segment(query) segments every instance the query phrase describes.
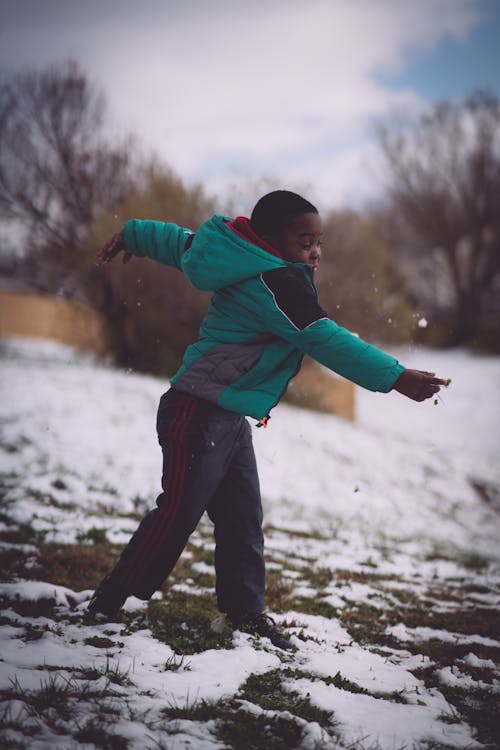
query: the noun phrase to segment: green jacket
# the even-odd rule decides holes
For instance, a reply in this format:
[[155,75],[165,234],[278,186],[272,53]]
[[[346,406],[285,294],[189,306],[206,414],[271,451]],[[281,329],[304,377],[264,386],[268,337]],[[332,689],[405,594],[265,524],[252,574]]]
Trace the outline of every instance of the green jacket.
[[310,270],[303,264],[284,261],[239,236],[226,224],[232,220],[216,215],[202,225],[196,234],[175,224],[152,221],[131,220],[125,223],[122,232],[126,246],[133,255],[152,259],[183,271],[196,288],[214,292],[197,341],[187,348],[182,365],[171,381],[175,388],[216,403],[223,408],[259,419],[266,416],[281,398],[290,380],[297,372],[305,354],[358,385],[373,391],[388,392],[404,369],[393,357],[360,339],[331,320],[320,306]]

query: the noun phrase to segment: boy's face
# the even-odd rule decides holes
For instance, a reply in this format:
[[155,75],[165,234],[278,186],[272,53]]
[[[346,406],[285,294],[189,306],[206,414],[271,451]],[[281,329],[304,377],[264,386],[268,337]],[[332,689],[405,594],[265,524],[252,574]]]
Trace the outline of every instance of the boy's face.
[[304,263],[311,268],[314,273],[318,267],[321,256],[321,242],[323,235],[322,221],[319,215],[315,213],[304,213],[295,218],[293,222],[287,229],[283,231],[275,246],[281,253],[284,259],[288,261]]

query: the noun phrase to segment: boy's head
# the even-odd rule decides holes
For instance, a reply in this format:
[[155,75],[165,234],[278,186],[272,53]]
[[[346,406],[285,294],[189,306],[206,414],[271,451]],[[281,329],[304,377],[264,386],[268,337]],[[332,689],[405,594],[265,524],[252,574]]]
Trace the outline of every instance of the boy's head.
[[250,219],[250,224],[253,230],[279,251],[285,260],[304,263],[315,270],[318,266],[321,255],[322,223],[317,210],[313,204],[294,192],[283,190],[278,190],[267,194],[258,201],[253,210]]

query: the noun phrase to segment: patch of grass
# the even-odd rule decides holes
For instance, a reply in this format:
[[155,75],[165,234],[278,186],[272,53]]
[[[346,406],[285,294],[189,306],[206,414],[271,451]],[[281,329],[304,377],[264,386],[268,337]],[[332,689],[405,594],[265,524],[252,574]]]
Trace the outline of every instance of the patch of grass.
[[408,589],[394,588],[383,586],[380,590],[392,598],[397,600],[402,605],[406,607],[413,607],[419,610],[421,609],[423,605],[428,605],[428,607],[432,607],[433,603],[414,590]]
[[225,702],[216,703],[207,701],[203,699],[199,700],[191,701],[187,699],[185,705],[172,704],[160,710],[161,714],[171,719],[188,719],[192,721],[196,721],[207,722],[220,717],[228,706]]
[[497,611],[489,608],[474,607],[472,608],[462,608],[454,610],[439,611],[426,609],[416,609],[405,612],[404,617],[404,622],[407,627],[417,627],[422,626],[469,635],[479,635],[500,641],[500,619]]
[[478,682],[480,681],[486,684],[493,684],[497,678],[496,669],[493,667],[473,667],[464,663],[460,663],[460,669],[461,671],[468,674],[474,681]]
[[15,524],[4,514],[0,514],[0,520],[9,527],[0,531],[0,540],[15,545],[29,545],[37,548],[36,553],[15,548],[0,550],[0,581],[11,581],[26,573],[26,561],[30,561],[29,577],[78,590],[95,587],[115,563],[121,551],[122,546],[110,544],[107,540],[105,529],[91,529],[80,537],[93,543],[91,547],[87,544],[66,545],[58,543],[45,544],[46,532],[34,529],[30,524]]
[[[305,642],[314,642],[318,644],[323,644],[324,642],[318,637],[310,635],[307,630],[307,626],[305,624],[293,619],[284,619],[279,626],[286,630],[292,628],[296,629],[294,635],[299,639]],[[288,660],[284,657],[284,653],[275,652],[282,662]]]
[[118,496],[118,492],[117,488],[106,483],[100,486],[96,485],[89,485],[88,490],[94,492],[111,495],[112,496]]
[[464,551],[458,549],[447,551],[434,550],[426,555],[425,560],[430,562],[435,561],[440,561],[453,562],[469,570],[476,572],[482,572],[490,566],[491,562],[490,558],[477,552],[471,551]]
[[131,500],[134,508],[134,512],[130,515],[138,520],[142,519],[147,513],[151,506],[151,498],[147,497],[143,497],[139,495],[135,495]]
[[[411,642],[404,642],[404,648],[411,653],[426,656],[435,663],[436,668],[453,665],[458,660],[462,660],[471,650],[472,646],[469,642],[465,644],[461,643],[446,642],[436,638],[432,638],[425,641]],[[500,661],[500,648],[473,643],[474,652],[479,658],[490,659]],[[401,646],[397,640],[388,638],[388,642],[397,648]]]
[[366,584],[377,585],[383,582],[395,580],[400,581],[401,580],[400,576],[393,574],[384,574],[361,570],[336,569],[332,571],[332,581],[345,581]]
[[60,680],[57,675],[53,676],[51,674],[46,681],[41,681],[40,689],[27,691],[18,690],[17,692],[21,694],[21,699],[25,701],[36,715],[41,716],[51,708],[56,712],[58,718],[67,721],[72,717],[72,707],[70,701],[72,694],[71,687],[69,681]]
[[12,582],[24,575],[27,561],[32,559],[34,554],[15,547],[0,550],[0,582]]
[[[361,644],[388,645],[394,648],[400,647],[400,642],[394,637],[385,633],[387,627],[401,623],[410,628],[424,627],[467,635],[478,635],[500,640],[500,624],[497,611],[489,608],[473,607],[440,611],[432,607],[426,599],[416,598],[410,592],[407,596],[403,590],[402,596],[397,598],[403,599],[404,605],[380,610],[367,603],[346,600],[346,605],[338,614],[339,620],[355,641]],[[453,659],[462,658],[471,650],[471,644],[457,644],[432,638],[425,641],[404,641],[404,648],[413,653],[427,655],[432,659],[442,662],[443,655],[452,660],[445,663],[453,663]],[[480,644],[474,644],[474,649],[480,648],[483,653],[492,653],[492,647],[485,647]],[[391,590],[391,595],[397,596],[399,592]],[[500,649],[493,647],[493,652],[497,653]]]
[[52,481],[51,486],[55,489],[60,490],[64,490],[68,489],[68,488],[65,482],[60,478],[56,478],[56,479]]
[[216,725],[216,734],[218,738],[233,750],[284,750],[288,750],[299,746],[302,734],[302,727],[289,716],[271,716],[263,714],[257,715],[241,710],[228,712],[225,717],[221,717]]
[[368,690],[360,686],[356,683],[346,678],[341,675],[340,671],[338,671],[333,678],[325,677],[327,678],[320,678],[327,684],[331,684],[340,689],[356,694],[368,694]]
[[[418,670],[417,676],[424,681],[427,688],[438,688],[453,709],[451,716],[459,716],[461,721],[465,721],[475,729],[477,739],[488,747],[495,748],[500,736],[500,695],[492,689],[479,688],[471,688],[469,684],[464,685],[463,689],[457,686],[445,685],[436,678],[435,671],[431,668]],[[441,717],[444,722],[448,720]]]
[[312,587],[320,591],[324,589],[331,584],[334,577],[334,574],[331,569],[318,566],[311,566],[302,570],[304,580]]
[[[0,699],[16,699],[34,707],[38,711],[42,711],[46,708],[54,708],[61,705],[61,716],[65,712],[64,703],[73,698],[79,701],[92,700],[100,701],[105,698],[121,696],[109,686],[111,681],[107,680],[104,686],[95,687],[85,682],[81,682],[71,677],[64,676],[59,673],[49,673],[47,679],[41,679],[39,689],[24,689],[17,678],[11,680],[11,690],[0,690]],[[73,712],[68,712],[67,716],[73,719]]]
[[200,572],[194,569],[193,565],[200,561],[189,559],[183,555],[177,562],[175,568],[171,574],[170,578],[173,583],[183,583],[190,580],[196,586],[202,588],[207,588],[215,590],[215,569],[213,573],[204,572]]
[[[11,617],[10,613],[7,615],[0,615],[0,626],[5,626],[5,625],[17,628],[23,628],[24,624],[19,619]],[[0,608],[3,606],[1,598],[0,600]],[[4,603],[7,600],[3,600]]]
[[444,723],[452,725],[455,724],[459,724],[463,721],[459,714],[455,711],[451,711],[446,713],[442,713],[436,718]]
[[[27,723],[23,709],[16,705],[16,714],[14,715],[12,703],[8,701],[0,707],[0,747],[12,749],[20,748],[24,749],[28,747],[23,740],[19,739],[18,741],[13,740],[12,731],[31,738],[38,732],[38,727],[34,722]],[[9,737],[2,737],[3,734]],[[32,742],[30,739],[30,746]]]
[[380,644],[385,645],[386,639],[383,634],[383,632],[389,623],[386,619],[386,611],[382,612],[377,608],[363,602],[346,602],[347,606],[339,612],[339,617],[341,624],[345,627],[356,642],[362,644]]
[[339,615],[339,611],[338,609],[322,599],[318,596],[316,597],[294,596],[289,602],[287,609],[292,609],[302,613],[320,616],[331,619],[336,619]]
[[332,712],[325,711],[313,705],[308,698],[300,697],[296,691],[285,689],[283,685],[283,678],[286,674],[286,670],[275,669],[262,674],[251,674],[240,688],[239,698],[258,705],[265,710],[280,711],[286,711],[309,722],[317,722],[323,727],[332,729],[335,725]]
[[195,570],[186,566],[190,574],[190,577],[195,585],[196,586],[201,588],[205,588],[215,590],[216,579],[215,578],[215,574],[211,575],[210,573],[193,571]]
[[[18,614],[24,617],[43,617],[54,618],[55,599],[51,598],[41,598],[35,601],[25,600],[16,598],[10,599],[6,597],[0,597],[0,608],[5,609],[9,608]],[[29,633],[25,636],[29,639]]]
[[102,528],[92,527],[84,532],[77,534],[77,541],[81,544],[89,543],[95,545],[105,545],[109,543],[107,537],[107,530]]
[[177,672],[178,671],[190,671],[191,668],[189,660],[185,660],[185,656],[176,657],[178,656],[174,654],[168,658],[164,665],[164,670],[167,671]]
[[70,668],[66,666],[56,665],[52,665],[45,663],[39,665],[35,667],[36,670],[41,671],[54,672],[58,672],[62,673],[70,671]]
[[301,530],[288,529],[274,526],[270,524],[265,524],[264,531],[265,535],[269,536],[276,535],[302,539],[308,539],[318,541],[331,541],[331,539],[335,537],[333,533],[326,535],[315,529],[309,531]]
[[282,572],[273,569],[266,572],[266,602],[269,609],[275,612],[286,612],[290,607],[291,601],[290,596],[295,584],[288,579],[283,577]]
[[70,511],[81,510],[81,506],[77,503],[72,502],[68,501],[59,501],[52,497],[50,499],[49,505],[59,510],[67,511],[72,512]]
[[[161,712],[169,719],[167,738],[178,732],[174,719],[184,719],[206,723],[210,721],[214,722],[214,736],[232,750],[288,750],[299,746],[302,734],[302,725],[290,715],[271,715],[264,713],[260,714],[247,711],[242,708],[238,701],[233,699],[212,703],[202,700],[181,707],[172,705]],[[169,748],[168,738],[164,744],[160,741],[154,744],[156,748]]]
[[61,634],[57,627],[52,626],[47,623],[44,623],[41,625],[34,624],[29,622],[24,622],[24,631],[20,637],[25,641],[34,641],[39,640],[48,632],[53,632],[59,635]]
[[466,594],[475,594],[473,593],[482,594],[492,594],[492,590],[487,586],[481,584],[477,582],[465,584],[460,587],[460,591]]
[[102,579],[113,567],[121,551],[121,546],[109,544],[96,546],[82,545],[46,544],[41,546],[31,575],[40,580],[67,587],[76,590],[95,588]]
[[291,679],[307,679],[311,681],[320,681],[328,685],[333,685],[338,688],[356,694],[368,694],[368,691],[352,681],[342,676],[339,670],[333,677],[320,675],[313,673],[291,668],[285,668],[280,671],[284,677]]
[[12,544],[27,544],[35,546],[40,546],[44,541],[47,531],[35,530],[32,525],[23,523],[19,524],[12,521],[12,519],[4,514],[1,514],[0,519],[8,528],[0,530],[0,540]]
[[114,647],[123,648],[125,643],[119,641],[115,641],[105,636],[92,636],[84,640],[85,644],[99,649],[116,648]]
[[74,671],[73,675],[76,679],[94,681],[104,677],[110,683],[122,686],[130,686],[132,683],[129,677],[129,670],[125,671],[120,668],[119,664],[107,658],[106,664],[100,667],[93,667],[81,666]]
[[191,553],[193,557],[193,561],[203,562],[213,567],[214,565],[214,547],[206,545],[193,543],[194,542],[189,541],[186,547],[187,551]]
[[211,622],[218,614],[214,601],[211,596],[189,594],[182,591],[171,590],[166,593],[163,601],[154,600],[149,602],[148,607],[149,623],[154,637],[161,641],[166,643],[178,654],[192,654],[201,652],[211,648],[226,649],[233,648],[232,633],[227,627],[221,634],[211,631]]
[[[96,687],[89,683],[51,673],[47,680],[41,680],[39,689],[23,689],[17,679],[11,680],[11,689],[0,691],[0,700],[16,700],[24,703],[30,727],[35,726],[33,735],[40,731],[44,725],[57,734],[69,736],[77,741],[91,743],[104,750],[126,750],[129,742],[124,738],[109,732],[110,717],[115,717],[120,714],[119,704],[114,705],[111,700],[116,698],[123,699],[110,686],[109,680],[102,686]],[[85,706],[85,715],[91,714],[91,718],[87,719],[84,725],[79,725],[75,717],[79,715],[81,707]],[[30,732],[22,728],[25,735]]]
[[129,746],[129,742],[124,736],[115,734],[111,732],[105,727],[101,725],[96,725],[95,720],[92,716],[75,732],[73,736],[76,741],[80,743],[93,745],[104,750],[126,750]]

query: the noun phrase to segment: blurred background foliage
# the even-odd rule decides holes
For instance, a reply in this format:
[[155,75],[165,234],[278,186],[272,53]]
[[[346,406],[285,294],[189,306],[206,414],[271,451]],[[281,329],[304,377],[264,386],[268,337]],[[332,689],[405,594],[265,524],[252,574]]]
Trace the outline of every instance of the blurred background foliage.
[[[277,181],[237,185],[229,205],[205,193],[202,185],[188,185],[155,155],[145,157],[133,137],[120,142],[106,138],[105,101],[83,71],[73,62],[13,76],[0,81],[0,209],[4,230],[0,240],[1,272],[37,289],[87,302],[105,316],[113,329],[115,357],[121,365],[165,375],[176,370],[186,345],[195,338],[210,296],[194,290],[178,271],[138,259],[97,270],[95,263],[96,252],[130,217],[170,221],[195,229],[215,212],[230,215],[248,212],[260,195],[279,186]],[[321,304],[332,318],[369,341],[398,343],[416,340],[435,346],[463,344],[500,352],[500,103],[491,95],[478,91],[462,104],[442,103],[410,128],[379,127],[379,144],[387,170],[387,187],[378,204],[362,211],[332,211],[325,216],[325,245],[317,282]],[[425,317],[434,322],[425,328]]]

